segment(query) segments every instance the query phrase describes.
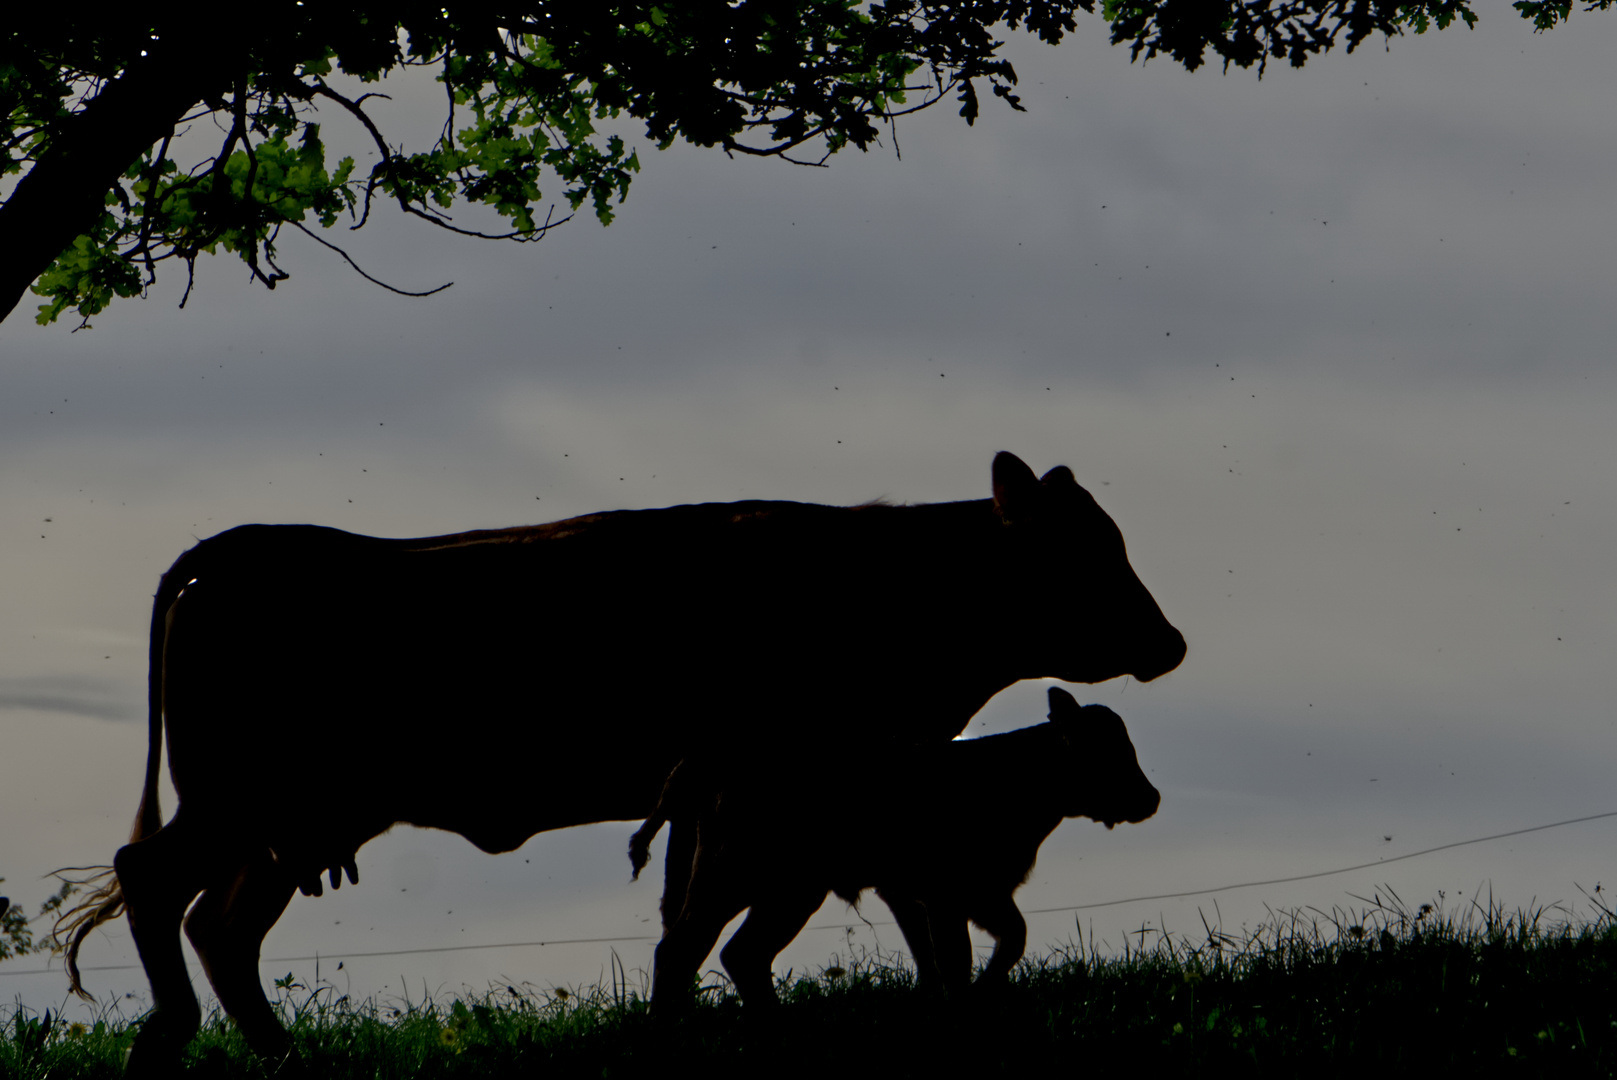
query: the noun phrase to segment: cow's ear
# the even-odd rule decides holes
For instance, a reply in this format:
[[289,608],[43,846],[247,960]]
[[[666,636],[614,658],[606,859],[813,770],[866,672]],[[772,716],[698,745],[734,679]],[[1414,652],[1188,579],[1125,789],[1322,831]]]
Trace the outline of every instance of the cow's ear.
[[1061,465],[1051,469],[1041,478],[1040,482],[1047,487],[1078,487],[1075,476],[1067,466]]
[[992,469],[993,489],[995,508],[1004,519],[1009,520],[1028,511],[1039,498],[1039,483],[1032,471],[1020,458],[1008,452],[1000,451],[994,458]]

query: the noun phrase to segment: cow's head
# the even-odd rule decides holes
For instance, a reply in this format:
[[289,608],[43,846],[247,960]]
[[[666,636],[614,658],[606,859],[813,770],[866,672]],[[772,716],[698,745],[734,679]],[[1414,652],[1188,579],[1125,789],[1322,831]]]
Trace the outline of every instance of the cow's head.
[[1104,824],[1110,829],[1119,822],[1137,823],[1154,816],[1160,804],[1160,794],[1140,769],[1135,751],[1121,717],[1103,705],[1079,706],[1070,693],[1052,686],[1048,692],[1050,708],[1049,719],[1064,748],[1066,761],[1071,762],[1060,785],[1063,816],[1086,817]]
[[1001,451],[993,460],[993,502],[1007,541],[1002,550],[1013,565],[999,567],[1002,580],[1022,595],[1024,611],[1011,614],[1006,631],[1018,636],[1023,678],[1052,677],[1071,682],[1095,683],[1126,674],[1147,682],[1178,667],[1187,652],[1183,636],[1167,620],[1128,562],[1124,540],[1116,525],[1065,465],[1056,467],[1040,478],[1017,456]]

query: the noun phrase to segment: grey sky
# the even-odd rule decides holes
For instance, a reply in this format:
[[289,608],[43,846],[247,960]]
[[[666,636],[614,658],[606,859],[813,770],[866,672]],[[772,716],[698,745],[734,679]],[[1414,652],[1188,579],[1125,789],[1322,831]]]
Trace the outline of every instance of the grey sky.
[[[0,872],[13,899],[36,906],[54,866],[107,861],[127,831],[141,779],[145,628],[157,575],[193,540],[245,521],[306,521],[395,536],[549,520],[593,510],[761,496],[847,504],[878,496],[915,501],[985,497],[993,451],[1013,449],[1039,471],[1065,462],[1121,524],[1136,568],[1191,645],[1184,667],[1158,683],[1072,688],[1121,712],[1164,803],[1157,819],[1111,832],[1073,821],[1053,835],[1020,902],[1031,910],[1304,873],[1613,809],[1614,540],[1617,536],[1611,294],[1617,130],[1607,87],[1617,16],[1584,15],[1542,37],[1501,7],[1481,23],[1268,75],[1130,66],[1093,19],[1062,49],[1014,44],[1028,115],[993,108],[970,130],[945,106],[899,125],[899,145],[813,171],[690,149],[642,150],[645,169],[610,230],[580,218],[531,249],[457,240],[384,216],[349,248],[370,271],[406,288],[457,282],[440,297],[410,302],[374,289],[306,240],[284,245],[291,280],[269,295],[227,258],[205,263],[187,311],[171,278],[143,302],[119,301],[87,332],[0,325],[0,821]],[[626,824],[544,835],[513,856],[486,857],[458,838],[399,831],[360,852],[360,887],[296,902],[265,945],[269,957],[655,933],[656,877],[627,885]],[[1509,906],[1566,899],[1613,875],[1609,823],[1591,823],[1318,881],[1217,895],[1225,925],[1257,922],[1264,907],[1333,906],[1389,884],[1412,903],[1489,888]],[[596,980],[615,947],[597,944],[347,961],[354,994],[525,979],[542,986]],[[1082,918],[1114,946],[1142,922],[1190,932],[1207,898],[1103,908]],[[1043,718],[1043,686],[1026,683],[990,703],[973,732],[1013,729]],[[1082,568],[1056,567],[1011,583],[1082,610]],[[848,952],[839,932],[811,929],[781,960],[802,970]],[[0,991],[43,1006],[62,995],[57,976],[8,976],[0,966]],[[830,716],[814,738],[847,740],[849,769],[891,776]],[[121,925],[86,950],[87,965],[134,962]],[[1033,950],[1073,934],[1071,914],[1032,917]],[[430,128],[431,85],[398,94],[399,112]],[[138,971],[92,973],[92,990],[142,991]],[[611,763],[534,762],[536,785],[550,768],[594,769],[611,784]],[[615,945],[629,969],[650,966],[647,941]],[[811,925],[853,922],[835,901]]]

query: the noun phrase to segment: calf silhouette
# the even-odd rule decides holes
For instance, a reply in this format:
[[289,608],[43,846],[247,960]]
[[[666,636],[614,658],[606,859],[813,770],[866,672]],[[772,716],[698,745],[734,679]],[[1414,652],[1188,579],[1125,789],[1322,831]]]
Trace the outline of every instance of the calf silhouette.
[[[1026,924],[1012,897],[1032,871],[1040,845],[1065,817],[1087,817],[1108,825],[1143,821],[1156,813],[1161,797],[1141,771],[1122,719],[1102,705],[1080,707],[1066,690],[1049,689],[1049,722],[1010,733],[913,749],[905,783],[820,781],[814,789],[815,806],[799,807],[803,792],[774,790],[779,781],[748,774],[729,783],[683,765],[670,776],[656,810],[630,841],[630,857],[637,876],[647,860],[649,843],[666,821],[679,833],[696,832],[691,865],[667,861],[663,901],[664,935],[656,951],[652,999],[655,1008],[687,995],[702,962],[729,921],[747,907],[750,913],[721,952],[722,963],[746,1002],[774,1002],[771,965],[831,892],[855,905],[862,890],[873,887],[892,910],[914,957],[921,983],[957,991],[970,983],[972,960],[968,919],[996,938],[995,950],[979,982],[1003,981],[1026,948]],[[691,849],[676,836],[671,852]]]

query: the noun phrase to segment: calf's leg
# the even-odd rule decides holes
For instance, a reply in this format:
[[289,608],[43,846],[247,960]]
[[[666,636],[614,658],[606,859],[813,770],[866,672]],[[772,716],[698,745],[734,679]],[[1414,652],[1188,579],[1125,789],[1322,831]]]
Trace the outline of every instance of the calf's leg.
[[825,900],[826,890],[809,885],[801,885],[772,890],[767,897],[755,900],[747,917],[721,951],[721,961],[743,1000],[750,1006],[766,1007],[778,1003],[771,974],[774,957],[792,941]]
[[721,908],[711,906],[689,909],[666,930],[654,953],[654,968],[650,1006],[659,1013],[687,1004],[702,961],[711,951],[727,923],[745,907],[743,903],[735,903]]
[[893,894],[878,888],[877,894],[890,909],[905,939],[916,967],[918,985],[924,989],[942,990],[943,982],[932,937],[933,933],[926,906],[912,897]]
[[664,934],[677,919],[683,908],[691,880],[697,852],[697,828],[693,822],[671,822],[664,869],[664,891],[659,905]]
[[[702,860],[699,852],[696,861],[687,865],[684,874],[672,857],[666,863],[665,890],[662,902],[665,924],[664,934],[655,951],[651,1003],[654,1012],[663,1012],[687,1004],[702,961],[714,947],[725,925],[748,905],[739,881],[729,873],[723,859]],[[683,894],[673,892],[684,881]],[[670,843],[679,835],[677,826]]]
[[996,946],[988,964],[978,977],[976,985],[987,986],[1003,982],[1025,951],[1027,930],[1025,920],[1016,906],[1012,897],[1008,896],[984,903],[973,911],[971,921],[995,938]]
[[963,992],[970,986],[973,963],[973,952],[965,912],[949,900],[928,898],[924,902],[937,969],[943,988],[950,993]]

